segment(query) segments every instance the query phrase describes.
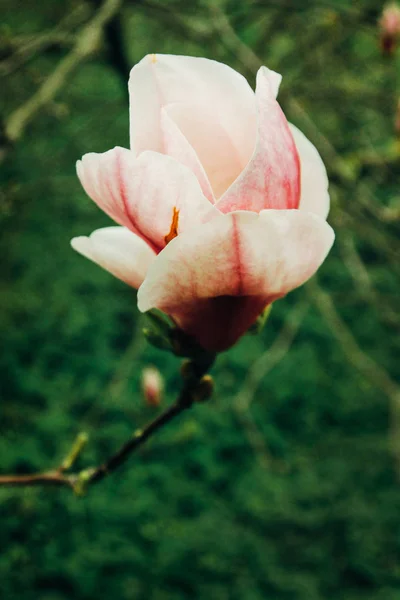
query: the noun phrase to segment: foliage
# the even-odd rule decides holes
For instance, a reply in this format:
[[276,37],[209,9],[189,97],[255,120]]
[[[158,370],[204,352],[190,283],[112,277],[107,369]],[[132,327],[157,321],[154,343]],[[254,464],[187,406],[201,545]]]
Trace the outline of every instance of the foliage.
[[[397,600],[400,596],[400,510],[399,471],[395,445],[398,428],[398,339],[396,238],[399,212],[398,146],[394,130],[400,54],[387,58],[380,55],[377,30],[377,4],[371,0],[292,3],[288,0],[265,2],[146,0],[127,3],[106,28],[97,51],[79,64],[51,101],[33,117],[11,149],[4,139],[0,214],[2,270],[0,323],[2,332],[0,472],[31,472],[59,464],[78,431],[87,431],[91,439],[80,460],[82,466],[97,464],[155,412],[139,396],[141,368],[154,363],[166,377],[168,403],[175,398],[179,385],[178,360],[145,344],[132,290],[69,250],[69,239],[108,223],[108,219],[86,198],[75,176],[74,163],[82,154],[128,144],[127,66],[151,51],[203,55],[231,64],[253,81],[258,59],[284,75],[281,100],[286,113],[319,147],[330,173],[333,206],[330,220],[338,233],[335,248],[315,281],[275,304],[262,335],[248,337],[218,360],[213,372],[218,386],[213,402],[197,406],[160,434],[118,472],[79,500],[63,489],[1,489],[0,577],[4,599],[47,600],[106,598],[166,600],[172,598],[271,600]],[[26,2],[22,11],[10,0],[3,0],[1,55],[4,122],[48,78],[98,6],[78,0]],[[47,46],[17,54],[45,32],[52,36]]]

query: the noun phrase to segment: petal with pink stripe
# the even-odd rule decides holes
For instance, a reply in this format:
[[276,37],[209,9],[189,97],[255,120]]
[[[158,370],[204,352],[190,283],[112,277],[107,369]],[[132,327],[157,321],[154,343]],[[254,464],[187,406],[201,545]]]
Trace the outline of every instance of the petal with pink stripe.
[[156,307],[173,317],[178,325],[198,340],[207,350],[220,351],[230,346],[245,332],[265,306],[302,284],[311,277],[323,261],[333,242],[334,236],[332,229],[324,220],[311,213],[294,210],[265,210],[258,215],[251,212],[239,211],[220,216],[208,223],[176,238],[168,245],[152,264],[138,294],[138,307],[143,312]]
[[298,208],[300,197],[300,167],[298,153],[287,121],[275,97],[277,86],[276,73],[269,71],[266,67],[262,67],[257,74],[257,82],[256,93],[258,124],[256,146],[252,157],[243,171],[222,197],[217,204],[218,208],[225,213],[237,210],[245,210],[259,212],[264,209],[287,209]]
[[149,151],[141,154],[137,159],[130,150],[118,147],[103,154],[86,154],[78,164],[78,175],[87,194],[115,221],[136,233],[146,241],[158,252],[166,245],[165,237],[170,233],[175,213],[178,214],[176,234],[179,234],[211,218],[219,213],[204,196],[195,175],[187,168],[170,157]]

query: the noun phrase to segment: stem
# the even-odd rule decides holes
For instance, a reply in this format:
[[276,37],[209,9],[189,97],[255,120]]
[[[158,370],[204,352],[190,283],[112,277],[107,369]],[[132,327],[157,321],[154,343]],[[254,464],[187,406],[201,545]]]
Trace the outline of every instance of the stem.
[[202,362],[190,362],[190,375],[186,378],[182,389],[176,401],[157,417],[143,428],[135,432],[132,438],[126,442],[110,457],[100,465],[71,474],[65,473],[66,467],[74,461],[77,455],[81,451],[83,440],[78,436],[68,457],[59,468],[51,471],[29,475],[6,475],[0,476],[0,486],[28,486],[47,485],[72,488],[79,495],[84,494],[88,486],[99,482],[122,465],[130,456],[134,452],[154,434],[172,420],[193,405],[196,400],[196,390],[201,382],[203,376],[212,366],[215,357],[209,357]]
[[193,397],[189,390],[183,390],[176,402],[169,407],[155,419],[148,424],[144,429],[138,430],[134,433],[133,437],[128,441],[104,463],[91,472],[88,479],[88,483],[95,483],[100,481],[110,473],[115,470],[127,460],[131,453],[135,451],[140,446],[157,431],[163,427],[177,416],[187,409],[191,407],[194,401]]
[[0,486],[9,486],[13,487],[26,486],[36,486],[41,485],[45,486],[49,485],[54,486],[66,486],[74,489],[74,482],[72,476],[63,474],[62,470],[56,470],[43,473],[28,475],[8,475],[0,476]]

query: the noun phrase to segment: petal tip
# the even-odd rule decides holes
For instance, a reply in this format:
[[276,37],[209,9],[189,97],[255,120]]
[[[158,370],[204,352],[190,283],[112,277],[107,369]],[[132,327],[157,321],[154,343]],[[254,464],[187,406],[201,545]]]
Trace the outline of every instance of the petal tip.
[[76,251],[81,254],[86,253],[88,252],[90,245],[90,241],[88,237],[86,236],[78,236],[71,239],[70,242],[71,247]]
[[137,299],[137,304],[138,310],[142,313],[144,313],[154,307],[151,305],[143,292],[143,283],[142,285],[138,290]]
[[259,86],[261,82],[265,81],[275,97],[277,97],[282,79],[282,75],[272,70],[265,66],[261,66],[257,73],[256,82]]

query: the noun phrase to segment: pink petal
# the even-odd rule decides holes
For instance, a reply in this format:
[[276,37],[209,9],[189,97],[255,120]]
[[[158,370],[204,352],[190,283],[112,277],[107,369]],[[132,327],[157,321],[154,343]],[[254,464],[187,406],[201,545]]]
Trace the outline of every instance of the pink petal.
[[310,211],[326,219],[329,212],[330,200],[328,189],[329,184],[326,169],[322,160],[316,148],[296,126],[289,124],[299,155],[301,170],[301,196],[299,208],[302,210]]
[[[210,113],[214,115],[214,119],[228,133],[244,164],[249,160],[254,148],[256,133],[255,106],[254,94],[246,80],[238,73],[226,65],[203,58],[157,54],[147,56],[132,69],[129,83],[130,99],[130,120],[131,148],[137,154],[147,149],[165,152],[160,122],[160,108],[177,102],[196,107],[198,121],[205,121]],[[209,147],[212,149],[212,139]]]
[[179,211],[178,234],[197,225],[218,212],[203,195],[198,182],[191,171],[170,157],[154,152],[145,152],[136,159],[132,151],[117,147],[103,154],[86,154],[78,165],[78,175],[85,190],[92,199],[114,220],[139,235],[155,249],[159,250],[165,246],[165,238],[170,232],[174,210]]
[[118,147],[102,154],[90,153],[83,156],[81,160],[76,162],[76,168],[78,177],[85,191],[92,200],[109,216],[114,220],[122,225],[134,229],[126,211],[125,192],[123,182],[121,176],[121,169],[122,163],[121,158],[127,150]]
[[295,144],[286,119],[279,105],[274,98],[277,87],[277,74],[270,71],[265,67],[261,67],[257,75],[257,85],[256,92],[258,123],[258,130],[256,147],[253,155],[247,166],[238,178],[225,193],[218,203],[218,208],[225,213],[235,210],[250,210],[256,212],[269,208],[282,209],[298,208],[300,196],[300,172],[299,159]]
[[[230,135],[218,121],[218,116],[211,112],[207,113],[197,106],[180,103],[167,105],[164,110],[179,129],[182,136],[194,151],[205,172],[206,176],[215,198],[219,198],[240,174],[248,162],[250,155],[244,160],[234,143]],[[171,155],[171,137],[166,134],[166,152]],[[197,175],[198,170],[193,169]]]
[[161,125],[164,143],[164,147],[166,154],[174,158],[180,163],[186,166],[195,174],[204,195],[214,205],[215,200],[211,185],[203,166],[196,152],[175,122],[171,118],[164,107],[161,111]]
[[313,275],[325,258],[333,242],[334,236],[332,229],[324,220],[311,213],[294,210],[266,210],[258,214],[240,211],[217,217],[212,221],[174,239],[158,256],[151,266],[138,294],[138,307],[143,312],[157,307],[173,317],[180,327],[195,337],[206,350],[220,351],[229,347],[245,332],[265,306],[302,284]]
[[72,247],[81,254],[99,265],[117,277],[136,289],[142,284],[150,265],[157,256],[145,241],[124,227],[115,226],[96,230],[88,237],[84,236],[76,237],[71,240]]

